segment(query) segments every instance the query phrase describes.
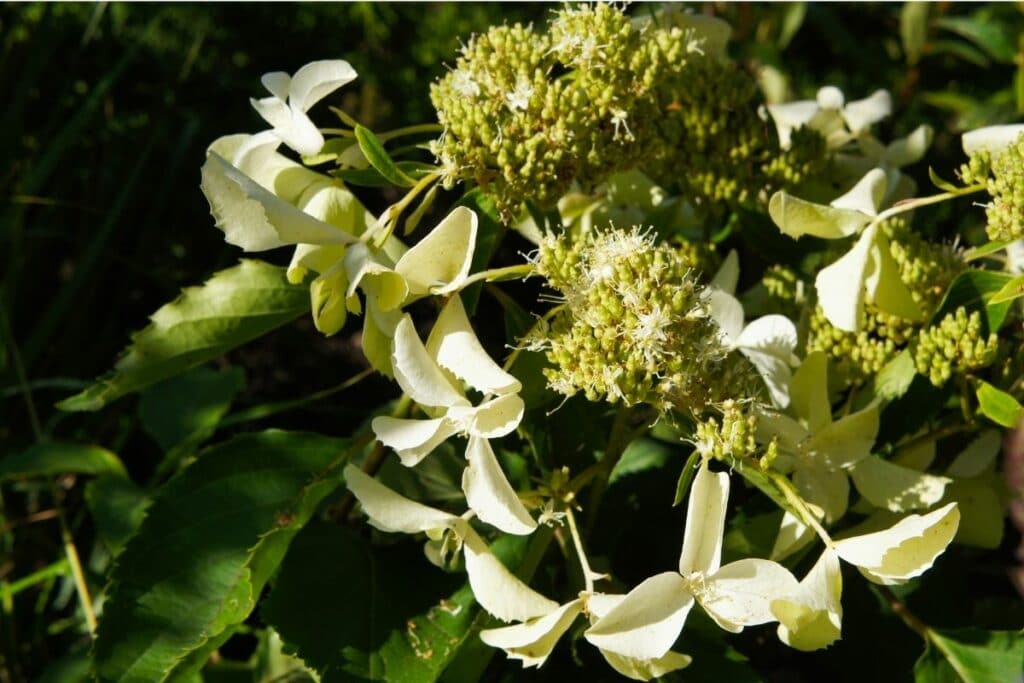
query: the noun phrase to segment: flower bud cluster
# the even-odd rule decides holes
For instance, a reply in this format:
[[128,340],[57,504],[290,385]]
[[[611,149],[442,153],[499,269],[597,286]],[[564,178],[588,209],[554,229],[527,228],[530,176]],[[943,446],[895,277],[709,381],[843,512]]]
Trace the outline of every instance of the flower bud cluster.
[[916,367],[919,373],[927,377],[935,387],[940,387],[953,375],[986,367],[995,361],[998,353],[998,334],[983,335],[980,311],[975,311],[969,314],[963,306],[954,312],[947,314],[938,324],[919,331],[914,352]]
[[562,296],[565,303],[541,338],[529,341],[544,349],[552,366],[545,371],[551,388],[567,396],[582,392],[589,400],[653,405],[661,410],[678,409],[694,412],[730,396],[752,396],[757,390],[756,376],[750,364],[738,354],[731,354],[721,341],[715,322],[709,316],[701,285],[686,251],[666,244],[656,245],[652,236],[638,228],[626,230],[613,229],[594,231],[574,241],[566,235],[547,238],[541,245],[537,259],[538,270]]
[[519,25],[497,27],[471,40],[463,49],[453,69],[431,87],[432,101],[446,133],[432,147],[446,174],[446,184],[469,179],[493,195],[505,216],[515,215],[524,200],[552,206],[576,182],[586,191],[615,172],[638,167],[699,201],[747,203],[769,184],[801,181],[824,156],[824,140],[797,135],[804,143],[783,154],[757,114],[758,84],[737,66],[702,51],[703,39],[693,28],[633,22],[620,8],[607,4],[594,4],[558,11],[546,32]]
[[713,416],[707,418],[696,425],[694,440],[698,451],[706,458],[712,458],[727,462],[748,457],[754,454],[757,449],[755,438],[757,427],[757,416],[753,413],[744,414],[741,403],[732,400],[722,402],[720,419]]
[[[807,348],[808,352],[819,350],[826,352],[840,371],[852,384],[860,384],[876,373],[913,339],[922,324],[883,312],[868,302],[863,328],[857,332],[848,332],[835,327],[827,320],[821,307],[817,305],[811,315]],[[890,252],[898,266],[901,280],[908,288],[914,300],[926,314],[934,310],[950,283],[965,267],[962,257],[949,245],[930,242],[911,230],[906,220],[900,216],[883,223],[883,230],[889,240]]]
[[783,315],[792,320],[800,320],[802,311],[807,302],[807,285],[793,268],[780,264],[773,264],[766,269],[762,276],[761,281],[750,296],[755,299],[762,314],[776,314]]
[[986,230],[990,240],[1015,240],[1024,238],[1024,133],[1011,144],[994,155],[985,149],[972,155],[968,163],[963,165],[960,172],[963,181],[970,184],[983,183],[993,200],[986,208],[987,225]]

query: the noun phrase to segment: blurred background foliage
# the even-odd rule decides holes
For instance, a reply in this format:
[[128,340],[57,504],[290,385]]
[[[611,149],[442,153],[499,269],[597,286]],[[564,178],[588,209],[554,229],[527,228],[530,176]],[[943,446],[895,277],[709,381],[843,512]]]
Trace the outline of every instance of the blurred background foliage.
[[[145,488],[174,469],[157,466],[165,449],[184,458],[216,429],[233,431],[272,426],[345,434],[364,417],[369,395],[390,397],[388,384],[373,379],[355,400],[344,393],[329,401],[296,400],[337,385],[360,370],[363,363],[352,338],[323,339],[305,318],[221,360],[221,372],[202,375],[204,401],[185,416],[174,394],[195,396],[196,386],[167,387],[159,394],[125,399],[98,414],[61,414],[52,405],[106,370],[147,316],[188,286],[235,262],[239,255],[215,228],[197,184],[206,146],[219,136],[263,127],[247,98],[260,95],[259,75],[326,58],[347,58],[361,77],[330,99],[375,130],[434,120],[427,87],[453,60],[461,39],[500,21],[545,21],[552,6],[461,3],[401,4],[6,4],[0,6],[0,92],[6,93],[0,113],[0,429],[0,463],[41,439],[100,444],[119,455],[140,487],[114,491],[86,487],[87,475],[2,483],[0,496],[0,680],[77,680],[87,639],[64,554],[71,540],[81,555],[90,585],[100,587],[119,537],[145,506]],[[1022,3],[956,4],[722,4],[693,5],[734,25],[733,55],[758,74],[771,98],[812,98],[819,85],[836,84],[853,100],[887,87],[897,104],[887,132],[898,136],[927,121],[937,130],[929,164],[947,174],[961,159],[957,134],[975,126],[1019,120],[1024,112],[1024,8]],[[849,638],[822,655],[794,655],[763,643],[766,633],[745,634],[734,640],[753,668],[737,653],[717,664],[737,680],[805,680],[802,670],[837,679],[905,680],[920,645],[859,582],[845,598]],[[908,603],[939,627],[980,621],[995,629],[1021,623],[1000,588],[948,586],[956,564],[978,559],[962,554],[928,576]],[[669,500],[664,479],[655,470],[627,477],[612,487],[608,540],[629,543],[641,499]],[[219,669],[229,680],[267,680],[287,670],[272,642],[250,634],[228,644]],[[575,654],[563,647],[539,675],[554,680],[573,675]],[[491,678],[514,680],[521,670],[495,657]],[[969,571],[994,580],[1002,572],[990,556]],[[644,509],[650,524],[678,524],[679,510],[657,513]],[[715,631],[694,626],[692,652]],[[386,206],[388,196],[366,195],[371,210]],[[859,620],[882,624],[858,638]],[[121,507],[92,506],[96,500],[117,502]],[[701,681],[701,670],[694,666],[687,679]]]

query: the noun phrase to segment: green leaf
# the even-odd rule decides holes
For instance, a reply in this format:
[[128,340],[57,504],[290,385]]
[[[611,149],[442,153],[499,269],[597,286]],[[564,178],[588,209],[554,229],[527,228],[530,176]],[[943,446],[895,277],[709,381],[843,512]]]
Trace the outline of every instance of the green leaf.
[[988,306],[1006,303],[1014,300],[1020,297],[1024,296],[1024,275],[1020,275],[1008,282],[989,299]]
[[8,479],[26,477],[46,477],[70,473],[96,475],[109,474],[125,477],[126,473],[123,465],[118,457],[110,451],[99,446],[61,442],[41,442],[17,454],[0,459],[0,481]]
[[992,304],[990,300],[993,295],[1003,289],[1013,278],[1009,274],[992,271],[971,269],[961,273],[951,284],[938,308],[932,318],[932,324],[938,323],[946,314],[954,312],[958,307],[965,307],[968,312],[980,311],[987,326],[987,332],[997,332],[1007,316],[1010,306],[1009,302]]
[[807,9],[807,2],[793,2],[788,4],[783,14],[779,37],[777,43],[779,49],[783,50],[786,48],[802,26],[806,17]]
[[1011,242],[1009,239],[1002,241],[991,241],[983,245],[969,249],[963,253],[963,257],[966,262],[970,262],[976,260],[1005,249]]
[[959,189],[956,185],[945,180],[938,175],[930,165],[928,171],[930,180],[935,187],[946,192],[955,192]]
[[1015,428],[1024,417],[1024,408],[1009,394],[1000,390],[983,380],[978,380],[978,386],[976,393],[981,413],[997,424],[1009,428]]
[[936,40],[930,44],[930,53],[934,55],[951,54],[979,67],[988,68],[992,61],[980,50],[969,43],[959,40],[953,40]]
[[103,681],[154,681],[194,674],[252,611],[266,582],[278,565],[294,535],[304,526],[320,501],[341,483],[337,468],[346,460],[348,441],[311,434],[271,431],[244,435],[206,450],[196,462],[160,490],[139,531],[128,543],[113,571],[93,653],[95,673]]
[[[323,683],[360,679],[425,683],[436,680],[461,647],[478,612],[468,585],[458,586],[463,582],[427,563],[418,542],[378,547],[372,546],[351,531],[323,523],[313,523],[300,533],[290,548],[263,609],[263,618],[279,632],[289,650],[318,672]],[[410,572],[415,572],[416,580],[410,582]]]
[[680,505],[686,497],[696,473],[697,467],[702,456],[695,450],[687,459],[678,480],[675,494],[673,502],[673,507]]
[[126,478],[118,476],[101,476],[86,485],[85,496],[98,534],[114,555],[118,554],[127,542],[139,529],[151,501],[142,489]]
[[910,387],[916,374],[916,369],[912,354],[905,349],[884,365],[873,379],[873,395],[888,400],[893,400],[905,394]]
[[401,170],[392,159],[385,149],[383,143],[368,129],[358,124],[354,130],[355,136],[360,148],[368,161],[389,183],[401,187],[413,187],[417,182]]
[[1013,63],[1016,52],[1013,42],[1004,30],[1001,23],[987,19],[976,16],[968,17],[947,16],[936,19],[935,24],[939,27],[957,34],[969,40],[979,46],[994,59],[1003,63]]
[[678,459],[676,450],[663,442],[653,439],[641,437],[631,442],[626,448],[609,477],[609,485],[613,484],[618,480],[636,473],[665,467],[670,461]]
[[904,52],[909,65],[915,65],[919,60],[927,39],[928,30],[929,2],[905,2],[901,9],[900,16],[900,34]]
[[138,409],[144,430],[154,438],[165,452],[187,440],[197,445],[212,435],[221,418],[226,414],[234,398],[244,387],[244,373],[241,368],[232,368],[220,371],[202,367],[151,386],[142,392]]
[[1024,665],[1024,631],[988,631],[972,627],[955,630],[944,630],[930,629],[929,634],[929,643],[925,653],[917,663],[914,670],[916,683],[937,683],[947,681],[961,681],[965,683],[1006,683],[1020,680]]
[[151,324],[133,336],[132,341],[112,371],[82,392],[57,404],[60,409],[71,411],[94,411],[123,395],[134,392],[215,358],[296,318],[310,309],[308,287],[288,283],[284,269],[257,260],[242,260],[237,266],[218,272],[202,286],[186,288],[176,300],[163,306],[151,316]]

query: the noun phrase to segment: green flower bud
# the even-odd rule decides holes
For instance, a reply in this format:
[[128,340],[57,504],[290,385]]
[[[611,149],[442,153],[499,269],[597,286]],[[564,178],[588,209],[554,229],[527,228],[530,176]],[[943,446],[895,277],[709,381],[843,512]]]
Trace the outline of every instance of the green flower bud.
[[981,314],[978,310],[968,314],[964,307],[959,307],[955,312],[947,314],[938,324],[919,331],[914,350],[915,365],[919,373],[929,378],[933,385],[940,387],[955,374],[962,374],[988,366],[995,362],[999,349],[998,334],[992,333],[987,336],[982,334]]

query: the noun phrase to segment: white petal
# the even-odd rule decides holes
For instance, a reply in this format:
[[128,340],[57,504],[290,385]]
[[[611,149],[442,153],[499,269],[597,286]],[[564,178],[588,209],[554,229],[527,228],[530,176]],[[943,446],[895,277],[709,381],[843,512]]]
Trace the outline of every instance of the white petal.
[[456,516],[421,504],[406,498],[388,488],[363,472],[360,468],[350,464],[344,469],[344,476],[348,489],[359,501],[373,526],[384,531],[393,532],[416,533],[458,527],[464,521]]
[[414,295],[445,294],[458,290],[469,273],[475,247],[478,219],[475,213],[467,207],[457,207],[422,240],[405,254],[397,263],[395,269],[409,282],[410,290]]
[[264,74],[261,78],[261,82],[268,91],[275,97],[283,101],[287,99],[291,80],[290,76],[286,72],[278,71]]
[[718,289],[730,294],[734,294],[738,283],[739,273],[739,265],[737,252],[733,249],[728,254],[720,267],[711,281],[710,286]]
[[289,89],[289,104],[294,108],[303,112],[307,111],[324,97],[339,88],[355,79],[358,75],[348,62],[341,60],[323,60],[309,63],[300,68],[292,77]]
[[866,577],[873,582],[888,585],[902,583],[923,573],[946,548],[956,533],[960,516],[955,502],[924,515],[909,515],[888,529],[835,542],[835,548],[841,558],[857,566]]
[[842,470],[829,470],[821,467],[809,466],[797,468],[792,480],[803,498],[823,511],[826,522],[833,523],[842,517],[847,512],[849,497],[849,482],[846,472]]
[[816,277],[815,284],[820,304],[827,319],[835,326],[845,331],[857,332],[863,324],[865,295],[864,283],[869,270],[871,249],[877,232],[877,226],[865,230],[853,248],[838,260],[820,271]]
[[365,243],[360,242],[351,246],[345,257],[345,266],[350,278],[348,296],[353,298],[357,287],[362,288],[368,300],[368,307],[373,307],[383,311],[391,311],[399,308],[407,296],[408,288],[404,279],[390,268],[378,261]]
[[872,505],[895,512],[902,512],[927,509],[941,500],[948,484],[952,483],[951,479],[919,472],[890,462],[875,456],[862,460],[849,472],[857,489]]
[[292,117],[292,112],[285,101],[277,97],[272,96],[258,99],[254,98],[250,98],[251,105],[261,117],[275,129],[288,127],[291,123]]
[[524,667],[539,667],[546,661],[557,642],[573,623],[581,611],[583,601],[578,599],[561,606],[553,612],[525,623],[494,629],[485,629],[480,632],[480,639],[489,646],[505,650],[509,658],[522,660]]
[[510,534],[525,535],[533,532],[537,525],[508,481],[497,460],[488,440],[477,437],[470,437],[466,452],[468,466],[463,470],[462,484],[468,505],[482,521]]
[[347,277],[342,263],[338,262],[322,273],[311,282],[309,287],[311,308],[314,324],[317,330],[328,336],[334,335],[342,329],[346,320],[347,312],[345,302],[345,294],[347,287]]
[[626,594],[615,594],[593,593],[586,596],[586,610],[589,615],[592,622],[595,622],[603,617],[625,599]]
[[869,456],[879,429],[879,410],[876,403],[862,410],[846,416],[814,433],[803,445],[807,457],[819,466],[831,470],[851,467],[862,459]]
[[724,473],[711,473],[704,459],[693,480],[689,497],[683,544],[679,562],[680,573],[687,575],[696,572],[707,574],[714,572],[719,567],[729,489],[729,476]]
[[890,115],[892,111],[892,97],[886,90],[880,89],[866,98],[850,102],[842,109],[842,116],[851,132],[856,133],[865,129]]
[[330,180],[309,186],[299,200],[298,205],[304,212],[355,237],[362,235],[376,220],[350,191],[336,181]]
[[828,359],[823,351],[816,351],[808,354],[794,374],[791,384],[790,393],[794,413],[806,422],[808,429],[813,432],[818,431],[832,422],[831,405],[828,394],[827,379]]
[[798,422],[792,418],[781,413],[758,410],[758,415],[756,439],[759,443],[769,443],[773,437],[778,438],[780,446],[786,451],[793,453],[798,452],[800,445],[809,435],[808,431]]
[[843,107],[845,100],[844,94],[838,87],[829,85],[821,87],[816,94],[816,101],[818,106],[823,109],[839,110]]
[[248,251],[261,251],[291,244],[345,244],[354,241],[351,236],[307,214],[276,196],[237,169],[215,153],[210,153],[202,169],[201,187],[209,202],[217,227],[224,231],[226,241]]
[[901,168],[917,162],[925,155],[932,142],[934,133],[932,128],[926,124],[922,124],[905,137],[895,140],[886,147],[881,160],[893,166]]
[[781,149],[788,149],[791,144],[791,137],[792,131],[810,122],[819,109],[818,102],[811,100],[797,101],[781,104],[767,104],[767,109],[776,126]]
[[784,191],[773,193],[769,203],[769,214],[773,221],[782,232],[796,239],[806,234],[827,239],[837,239],[855,234],[871,221],[871,216],[858,210],[831,206],[803,200]]
[[883,234],[879,234],[871,250],[871,265],[865,278],[866,300],[874,304],[880,310],[905,319],[917,321],[923,320],[923,312],[913,298],[908,288],[901,280],[898,266],[890,251],[888,241]]
[[410,315],[405,314],[395,329],[392,357],[392,365],[397,381],[405,393],[421,405],[435,407],[469,406],[469,402],[448,380],[441,369],[428,354],[416,331]]
[[800,550],[816,538],[815,532],[809,527],[803,524],[801,520],[788,511],[783,514],[779,530],[770,555],[770,559],[780,561]]
[[526,621],[552,613],[559,608],[558,604],[534,591],[510,572],[472,529],[468,527],[463,546],[466,569],[474,597],[484,610],[503,621]]
[[798,650],[811,651],[826,647],[839,639],[841,632],[842,609],[841,604],[842,578],[838,556],[827,548],[793,594],[773,600],[771,604],[772,613],[779,621],[778,636],[782,642]]
[[1012,124],[983,127],[964,133],[962,137],[962,143],[965,154],[972,155],[981,150],[988,151],[993,154],[997,154],[1014,142],[1024,131],[1024,124]]
[[306,156],[312,156],[318,154],[324,146],[325,141],[323,136],[306,114],[293,108],[289,108],[290,118],[282,125],[274,127],[273,132],[289,147],[301,155]]
[[380,416],[373,419],[372,428],[378,440],[395,451],[399,456],[404,466],[411,467],[417,464],[445,440],[456,433],[456,427],[445,417],[433,419],[403,419],[386,416]]
[[297,284],[303,281],[310,270],[319,274],[328,270],[344,257],[346,250],[345,245],[318,245],[300,244],[296,247],[287,270],[287,279],[293,284]]
[[704,580],[703,590],[696,592],[697,601],[721,628],[734,633],[740,632],[744,627],[767,623],[775,620],[770,609],[771,601],[775,598],[795,592],[799,583],[786,568],[776,562],[753,557],[728,564]]
[[692,662],[692,657],[681,653],[670,651],[660,658],[652,659],[639,659],[627,657],[602,649],[600,651],[609,665],[616,671],[622,675],[633,680],[648,681],[686,667]]
[[258,184],[289,204],[299,205],[303,195],[311,186],[337,183],[331,179],[289,159],[276,151],[281,144],[280,138],[270,129],[254,135],[226,136],[215,141],[207,150],[222,157]]
[[523,400],[516,394],[507,394],[485,402],[474,408],[466,409],[455,407],[449,410],[449,414],[451,418],[465,425],[465,431],[469,434],[487,439],[504,436],[512,432],[521,422],[525,408]]
[[732,295],[722,290],[709,288],[705,291],[711,317],[718,325],[723,343],[730,347],[734,346],[743,329],[744,311],[741,303]]
[[968,445],[954,460],[947,469],[946,474],[952,477],[971,478],[979,476],[990,468],[1000,450],[1002,436],[998,430],[990,429],[983,432]]
[[770,391],[771,398],[777,407],[784,408],[789,405],[789,388],[791,377],[790,360],[794,357],[793,353],[797,345],[797,331],[793,323],[783,315],[768,315],[755,320],[745,327],[737,339],[736,344],[758,370]]
[[427,341],[426,347],[429,354],[443,367],[485,395],[515,393],[521,389],[521,383],[495,363],[482,347],[470,324],[460,297],[454,295],[443,309]]
[[876,215],[886,194],[888,186],[888,179],[884,170],[875,168],[863,176],[848,192],[829,203],[833,207],[843,209],[851,209],[872,216]]
[[597,647],[623,656],[641,659],[656,659],[665,655],[678,637],[694,601],[685,580],[676,572],[665,572],[651,577],[639,584],[615,607],[591,627],[585,634],[586,639]]

